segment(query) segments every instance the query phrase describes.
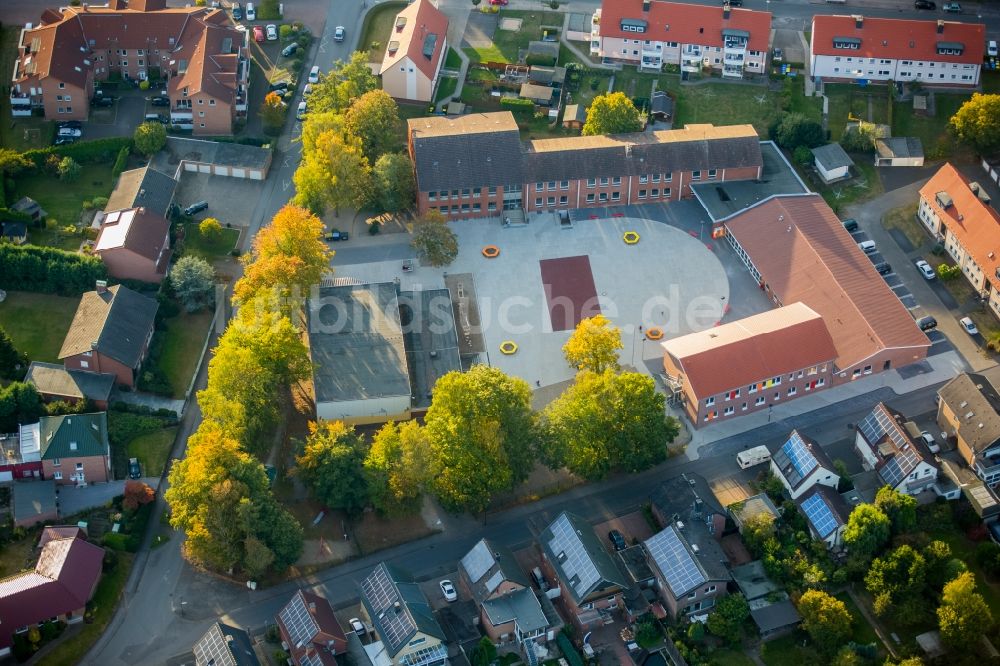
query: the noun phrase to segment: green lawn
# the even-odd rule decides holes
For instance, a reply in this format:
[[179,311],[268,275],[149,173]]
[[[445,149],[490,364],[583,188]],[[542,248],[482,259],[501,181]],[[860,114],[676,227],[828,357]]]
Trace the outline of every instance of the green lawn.
[[[389,39],[394,29],[395,16],[408,4],[404,2],[392,2],[381,3],[374,7],[366,14],[361,36],[358,42],[358,50],[367,50],[370,62],[382,63]],[[371,47],[377,44],[377,48]]]
[[[25,117],[11,118],[9,96],[5,93],[0,98],[0,133],[0,146],[21,151],[50,145],[55,131],[54,124],[37,117]],[[8,74],[12,72],[17,54],[17,42],[22,26],[5,25],[0,33],[0,70]]]
[[93,623],[84,624],[78,633],[62,642],[38,662],[47,666],[69,666],[79,663],[81,656],[85,654],[104,632],[114,613],[131,569],[133,556],[125,552],[118,552],[119,561],[115,569],[103,575],[88,606],[93,610]]
[[895,103],[893,115],[893,136],[915,136],[921,139],[925,156],[932,160],[947,157],[959,147],[947,131],[947,126],[951,117],[970,96],[962,94],[947,94],[935,93],[936,114],[932,117],[917,115],[912,111],[912,102],[901,102]]
[[[869,121],[868,103],[871,99],[871,121],[880,124],[888,124],[888,98],[885,86],[865,88],[850,84],[827,84],[824,89],[829,101],[828,112],[828,125],[832,140],[839,141],[847,124],[851,119]],[[905,114],[897,114],[894,108],[894,118]],[[893,136],[898,135],[893,127]]]
[[164,321],[167,330],[163,333],[164,339],[159,359],[159,366],[167,376],[174,393],[173,398],[182,398],[190,383],[204,343],[212,317],[212,312],[202,312],[193,314],[183,313]]
[[754,666],[755,661],[745,654],[736,650],[722,649],[712,653],[709,659],[710,666]]
[[81,299],[36,293],[9,291],[5,300],[0,305],[0,324],[11,337],[16,348],[26,353],[30,360],[57,363],[59,350]]
[[774,639],[763,644],[761,652],[762,661],[768,666],[801,666],[805,664],[811,664],[820,663],[819,655],[810,647],[802,647],[803,641],[808,639],[808,635],[801,631],[797,631],[791,634]]
[[108,197],[113,189],[112,163],[85,164],[81,174],[75,182],[65,182],[44,170],[37,173],[22,175],[16,178],[16,189],[15,200],[23,196],[28,196],[36,200],[49,215],[49,220],[55,220],[62,226],[78,223],[83,209],[82,202],[97,197]]
[[903,233],[914,247],[918,248],[928,241],[929,237],[923,226],[916,218],[917,205],[913,204],[894,209],[888,212],[883,216],[882,225],[889,229],[897,229]]
[[447,56],[444,65],[444,67],[458,70],[461,66],[461,59],[458,53],[453,48],[449,47],[447,52]]
[[141,436],[131,441],[127,447],[128,458],[134,457],[138,458],[144,477],[159,477],[162,473],[171,450],[178,428],[175,426]]
[[518,62],[521,49],[527,49],[529,42],[542,39],[543,26],[562,26],[563,20],[561,13],[549,11],[527,11],[505,10],[500,13],[500,21],[504,18],[520,18],[522,22],[520,30],[502,30],[498,27],[493,36],[493,44],[486,47],[466,47],[462,49],[472,62],[489,62],[512,63]]
[[210,263],[215,260],[229,256],[231,251],[235,246],[239,238],[239,231],[235,229],[223,228],[219,237],[214,240],[207,240],[200,232],[198,222],[185,223],[184,253],[201,257]]
[[458,79],[449,77],[442,77],[439,82],[437,92],[435,96],[435,103],[439,102],[444,99],[452,95],[455,91],[457,87]]
[[880,650],[883,648],[881,641],[874,629],[867,621],[862,614],[847,592],[842,592],[835,597],[844,603],[852,618],[852,640],[860,644],[876,644]]

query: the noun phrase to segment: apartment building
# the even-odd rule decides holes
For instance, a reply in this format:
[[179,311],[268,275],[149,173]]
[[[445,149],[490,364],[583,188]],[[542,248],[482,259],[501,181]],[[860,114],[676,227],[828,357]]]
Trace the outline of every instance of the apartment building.
[[967,180],[951,163],[945,163],[921,189],[917,217],[928,231],[941,242],[965,278],[987,303],[994,314],[1000,318],[1000,258],[996,255],[1000,245],[1000,216],[991,204],[990,197],[978,183]]
[[987,377],[978,373],[963,373],[948,382],[939,391],[937,422],[941,428],[956,445],[956,449],[962,461],[987,485],[996,488],[1000,485],[1000,394]]
[[708,69],[716,70],[725,78],[741,79],[746,75],[765,74],[771,29],[771,13],[731,7],[727,4],[720,6],[708,6],[656,0],[603,0],[602,6],[593,14],[591,28],[591,55],[607,61],[635,65],[641,70],[661,71],[664,65],[677,65],[682,72],[693,73]]
[[408,120],[408,146],[416,173],[418,211],[438,210],[449,219],[460,219],[518,215],[593,207],[674,201],[692,196],[691,183],[759,179],[763,165],[758,135],[750,124],[719,127],[708,125],[688,125],[684,129],[619,135],[570,137],[522,142],[517,124],[509,111],[454,117],[429,117]]
[[918,81],[926,85],[971,88],[979,85],[985,47],[985,26],[980,23],[964,23],[940,20],[922,20],[875,18],[858,15],[817,15],[813,17],[810,47],[810,70],[813,77],[827,81],[868,82],[905,82]]
[[34,109],[43,109],[48,120],[86,120],[91,100],[101,81],[120,78],[129,82],[163,78],[171,102],[170,121],[202,135],[231,134],[233,121],[246,115],[250,66],[247,31],[237,31],[224,10],[200,7],[166,7],[166,0],[111,0],[107,6],[80,5],[45,10],[38,25],[22,29],[18,55],[12,76],[10,99],[13,116],[29,116]]

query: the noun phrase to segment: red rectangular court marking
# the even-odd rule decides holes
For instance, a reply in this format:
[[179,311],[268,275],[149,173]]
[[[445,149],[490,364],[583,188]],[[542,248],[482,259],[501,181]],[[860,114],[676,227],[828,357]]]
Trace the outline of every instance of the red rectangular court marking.
[[574,329],[581,320],[601,313],[599,302],[588,256],[575,256],[563,258],[540,260],[540,265],[543,287],[546,297],[552,329],[558,331]]

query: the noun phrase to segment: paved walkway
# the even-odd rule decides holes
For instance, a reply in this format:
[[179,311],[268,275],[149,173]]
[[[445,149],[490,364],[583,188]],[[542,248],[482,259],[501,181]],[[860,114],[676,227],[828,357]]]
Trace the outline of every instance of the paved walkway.
[[148,393],[138,392],[122,391],[115,389],[111,396],[111,401],[114,402],[118,401],[133,405],[145,406],[154,409],[168,409],[174,411],[179,417],[183,415],[184,405],[184,399],[173,399]]
[[[64,486],[59,486],[59,512],[62,517],[71,516],[87,509],[101,506],[111,501],[115,496],[123,494],[126,481],[121,480],[102,483],[90,484],[84,487]],[[144,478],[139,479],[155,489],[159,481],[159,478]]]
[[869,610],[867,605],[856,592],[852,586],[847,586],[847,592],[863,616],[879,637],[894,659],[900,658],[890,637],[885,635],[885,631],[877,620]]

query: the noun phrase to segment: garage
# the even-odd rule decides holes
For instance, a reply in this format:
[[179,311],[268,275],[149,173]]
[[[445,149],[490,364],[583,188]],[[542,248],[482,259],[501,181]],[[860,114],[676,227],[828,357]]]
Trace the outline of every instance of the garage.
[[238,168],[234,167],[231,172],[232,177],[239,178],[246,178],[246,170],[243,168]]
[[199,173],[211,173],[212,167],[211,165],[207,164],[200,164],[199,163],[198,168]]
[[0,471],[0,483],[5,482],[9,482],[13,480],[13,471]]
[[263,173],[259,170],[250,170],[249,175],[250,179],[255,180],[263,180]]
[[[222,165],[214,165],[214,174],[222,176],[230,176],[230,170],[228,166]],[[232,175],[236,175],[234,172]]]
[[186,162],[184,164],[184,170],[190,172],[196,172],[198,169],[198,165],[194,163]]

